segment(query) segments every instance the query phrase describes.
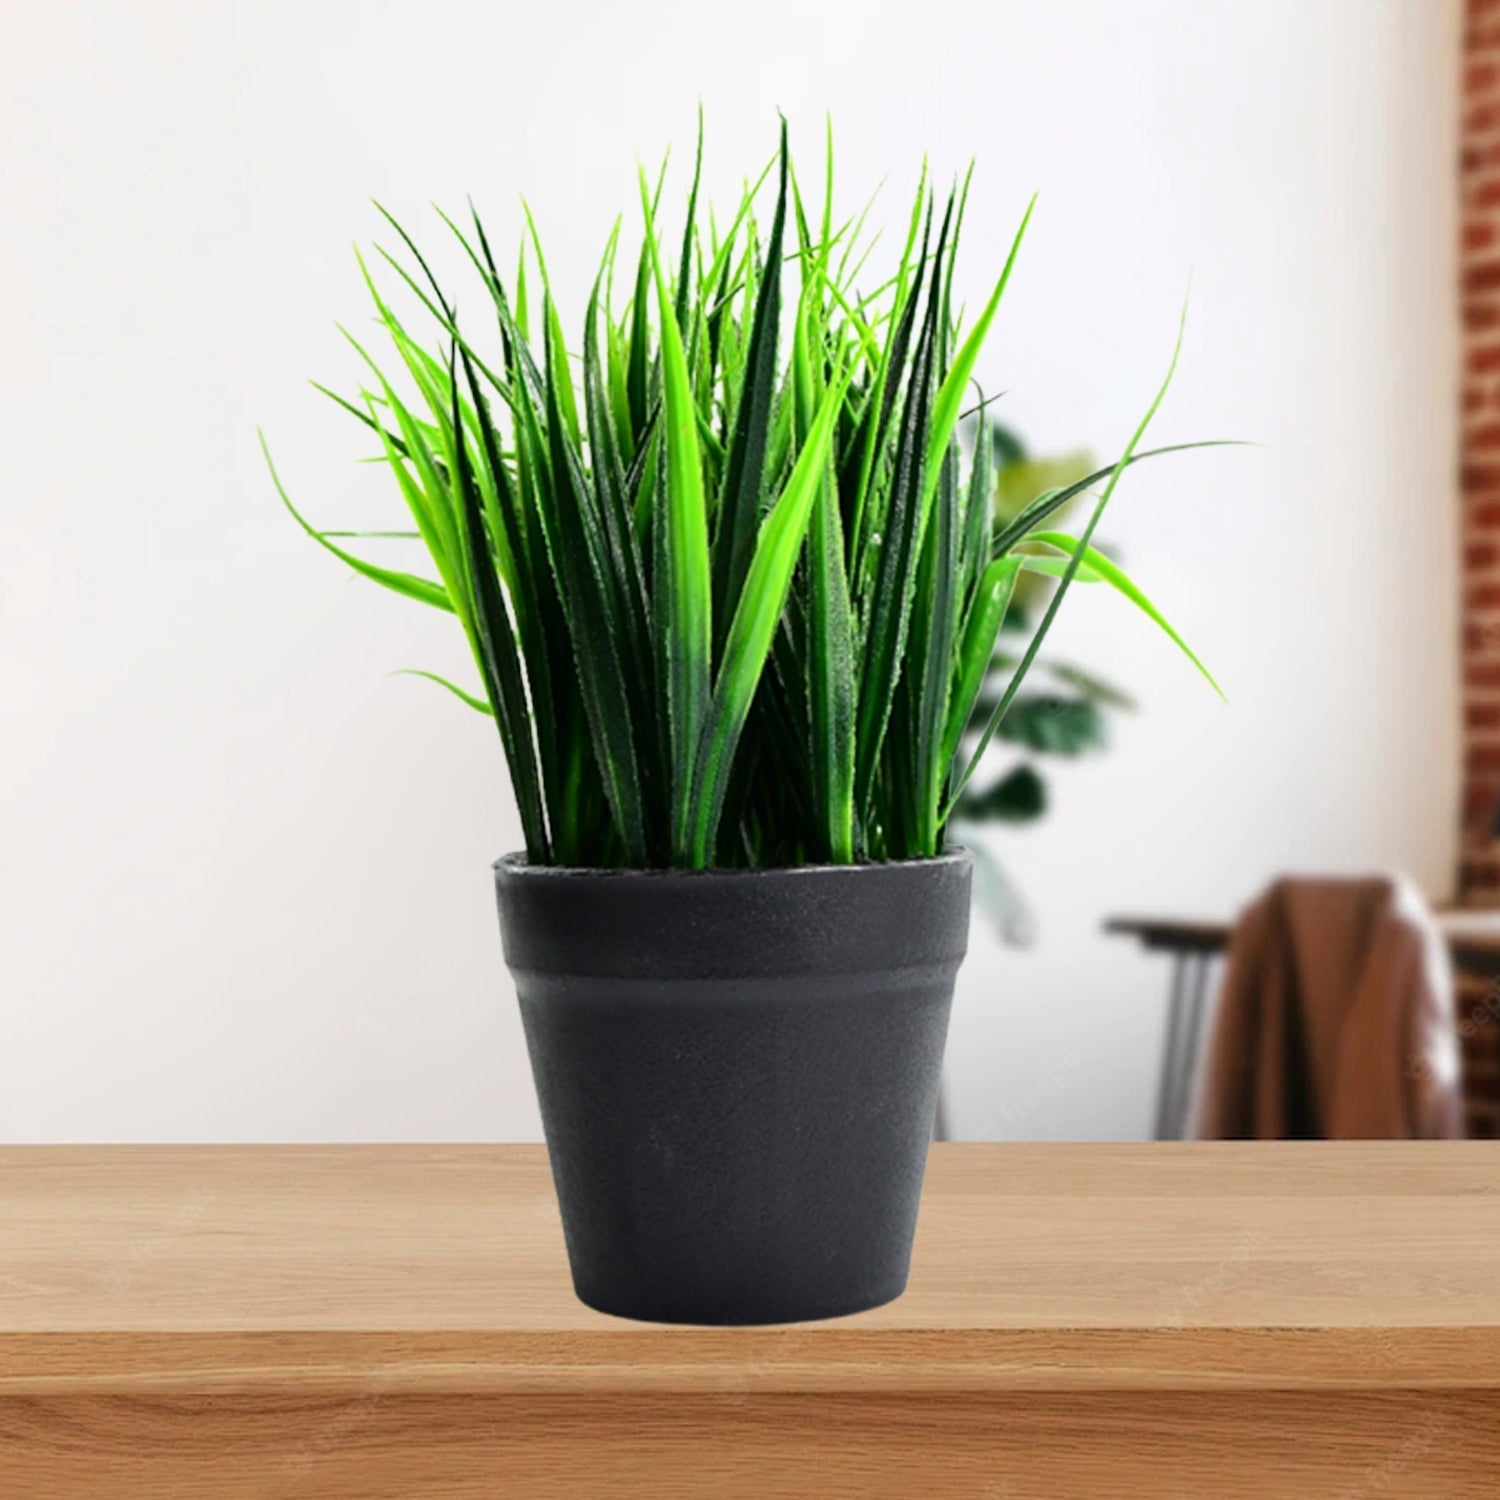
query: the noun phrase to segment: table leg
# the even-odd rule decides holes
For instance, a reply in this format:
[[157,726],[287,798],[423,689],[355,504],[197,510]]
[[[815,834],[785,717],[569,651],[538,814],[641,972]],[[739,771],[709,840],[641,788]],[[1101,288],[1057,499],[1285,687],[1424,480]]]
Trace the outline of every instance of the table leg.
[[1173,1115],[1177,1093],[1178,1040],[1182,1027],[1186,988],[1186,954],[1173,954],[1169,996],[1158,1085],[1154,1132],[1154,1140],[1172,1139]]
[[1195,954],[1187,960],[1188,971],[1185,987],[1185,1010],[1181,1048],[1177,1071],[1177,1094],[1173,1110],[1174,1139],[1184,1139],[1187,1133],[1194,1081],[1196,1076],[1203,1021],[1207,1003],[1208,976],[1211,960],[1208,954]]
[[1208,996],[1208,980],[1212,954],[1181,951],[1173,955],[1167,1013],[1158,1086],[1154,1138],[1158,1140],[1179,1140],[1185,1136]]

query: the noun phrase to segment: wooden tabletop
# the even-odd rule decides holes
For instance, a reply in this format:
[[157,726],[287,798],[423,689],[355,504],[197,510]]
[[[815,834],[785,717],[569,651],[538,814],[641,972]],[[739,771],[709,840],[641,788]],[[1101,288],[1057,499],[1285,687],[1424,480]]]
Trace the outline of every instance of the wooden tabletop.
[[0,1150],[0,1494],[7,1500],[495,1499],[728,1500],[1175,1500],[1306,1500],[1310,1496],[1492,1500],[1500,1453],[1500,1162],[1491,1142],[1388,1145],[935,1146],[909,1292],[894,1305],[844,1320],[768,1330],[655,1327],[607,1319],[572,1299],[546,1161],[538,1147]]
[[1422,1144],[942,1145],[934,1146],[909,1291],[898,1303],[848,1319],[786,1328],[730,1330],[639,1325],[594,1313],[572,1298],[545,1154],[537,1147],[0,1149],[0,1393],[237,1388],[294,1380],[321,1389],[542,1391],[555,1388],[744,1390],[1147,1387],[1500,1385],[1500,1158],[1488,1142]]

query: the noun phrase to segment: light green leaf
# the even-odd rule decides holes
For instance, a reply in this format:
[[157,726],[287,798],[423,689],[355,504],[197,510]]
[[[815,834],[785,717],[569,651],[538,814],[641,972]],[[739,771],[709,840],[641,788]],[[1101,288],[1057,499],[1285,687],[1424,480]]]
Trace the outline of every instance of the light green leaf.
[[290,500],[271,458],[264,434],[259,433],[263,453],[275,487],[286,508],[307,535],[362,576],[396,593],[451,613],[453,605],[445,588],[439,583],[400,571],[386,568],[370,563],[339,547],[304,518]]
[[672,846],[676,858],[688,857],[692,771],[711,697],[711,588],[706,505],[697,428],[698,418],[682,338],[654,230],[648,182],[642,170],[640,182],[646,237],[656,289],[660,324],[666,488],[656,508],[666,572],[653,582],[663,619],[667,716],[672,774]]
[[1032,532],[1027,540],[1045,543],[1071,559],[1081,550],[1084,559],[1079,571],[1080,579],[1085,570],[1092,572],[1094,579],[1105,581],[1133,604],[1162,630],[1197,669],[1221,699],[1227,702],[1225,694],[1207,668],[1146,595],[1117,564],[1093,547],[1085,545],[1080,548],[1078,539],[1061,532]]
[[442,687],[472,709],[487,717],[493,718],[493,710],[486,700],[471,693],[438,674],[421,669],[400,669],[391,675],[399,676],[404,675],[425,679]]

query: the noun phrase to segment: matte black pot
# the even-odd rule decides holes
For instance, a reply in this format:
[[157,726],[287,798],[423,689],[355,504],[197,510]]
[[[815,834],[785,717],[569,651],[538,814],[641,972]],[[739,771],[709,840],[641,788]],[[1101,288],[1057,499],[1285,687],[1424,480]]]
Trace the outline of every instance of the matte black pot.
[[953,986],[967,941],[972,860],[961,850],[927,861],[763,871],[619,872],[535,868],[513,855],[495,865],[505,957],[517,984],[576,1292],[600,1311],[655,1321],[739,1324],[803,1320],[853,1312],[895,1299],[904,1289],[934,1113]]

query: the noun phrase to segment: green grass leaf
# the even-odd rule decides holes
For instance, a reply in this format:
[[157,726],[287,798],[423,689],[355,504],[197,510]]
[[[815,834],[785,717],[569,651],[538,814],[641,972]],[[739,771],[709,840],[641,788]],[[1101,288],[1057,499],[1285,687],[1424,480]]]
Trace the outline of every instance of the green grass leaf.
[[488,701],[469,692],[441,675],[421,669],[399,669],[391,675],[417,677],[434,683],[442,687],[469,707],[486,717],[493,718],[494,712]]
[[545,864],[552,858],[540,778],[532,735],[531,716],[516,641],[485,529],[482,504],[467,453],[459,407],[456,348],[450,356],[449,383],[452,391],[454,450],[453,481],[456,507],[462,515],[462,554],[470,608],[471,631],[475,654],[511,770],[529,857]]
[[1132,603],[1165,633],[1201,674],[1221,700],[1227,702],[1225,694],[1207,668],[1146,595],[1115,562],[1091,546],[1080,546],[1079,540],[1060,532],[1032,532],[1028,540],[1051,546],[1070,559],[1081,551],[1083,558],[1079,577],[1087,568],[1096,579],[1104,581]]
[[1037,201],[1033,194],[1014,239],[1003,269],[989,300],[951,365],[934,400],[927,463],[927,480],[923,494],[923,508],[929,503],[937,485],[941,461],[954,432],[965,393],[974,371],[980,353],[1005,291]]
[[653,581],[664,635],[657,645],[663,657],[671,773],[671,844],[674,860],[688,860],[692,770],[711,699],[711,588],[706,505],[698,435],[698,419],[682,338],[655,236],[647,182],[641,173],[641,193],[660,321],[665,466],[664,491],[657,508],[665,570]]
[[941,852],[944,819],[941,812],[951,763],[943,759],[942,748],[951,695],[953,647],[960,604],[960,508],[956,453],[950,447],[935,497],[935,507],[926,538],[918,586],[922,607],[916,613],[911,666],[916,674],[912,687],[912,707],[915,717],[912,745],[916,833],[919,850],[932,856]]
[[286,491],[272,460],[265,437],[262,432],[259,437],[263,454],[274,485],[287,510],[306,534],[360,575],[393,592],[451,613],[454,606],[443,584],[407,573],[378,566],[354,555],[329,540],[327,535],[313,527],[297,510]]
[[559,368],[567,356],[553,345],[547,359],[547,434],[550,445],[552,491],[542,501],[544,515],[550,511],[549,549],[573,645],[577,672],[593,739],[596,760],[616,826],[631,862],[639,867],[651,863],[651,842],[644,802],[631,685],[618,652],[627,638],[608,570],[607,548],[595,503],[577,453],[571,445],[559,394]]
[[712,591],[716,618],[715,645],[721,647],[740,594],[756,535],[773,406],[777,388],[776,346],[781,304],[782,243],[787,205],[787,133],[783,120],[779,188],[746,354],[743,382],[738,393],[713,544]]
[[[616,218],[600,253],[580,328],[567,329],[539,230],[528,208],[513,276],[502,277],[483,221],[471,202],[464,226],[437,209],[476,284],[462,320],[412,236],[381,208],[394,239],[357,262],[391,355],[348,339],[371,373],[346,396],[318,387],[379,444],[358,458],[388,471],[409,517],[347,530],[313,527],[294,507],[272,466],[272,481],[297,525],[359,575],[456,617],[478,669],[482,695],[432,673],[418,672],[496,722],[532,859],[568,866],[695,867],[919,858],[941,850],[954,811],[1018,817],[1038,811],[1041,787],[1019,771],[986,789],[967,782],[996,734],[1039,755],[1079,750],[1121,694],[1037,652],[1073,582],[1107,582],[1188,650],[1134,581],[1090,546],[1093,528],[1125,468],[1146,457],[1208,444],[1142,451],[1143,421],[1116,465],[1085,476],[1086,462],[1034,460],[969,397],[1034,210],[1027,207],[997,280],[971,318],[959,304],[958,252],[974,178],[972,165],[939,205],[924,161],[898,257],[872,260],[881,236],[837,201],[832,120],[824,128],[824,177],[803,196],[787,126],[718,216],[708,199],[702,112],[681,200],[661,176],[640,176],[641,242],[626,247]],[[431,568],[389,569],[359,554],[421,541]],[[1086,492],[1098,502],[1079,538],[1058,531],[1060,511]],[[1027,638],[1033,600],[1042,621]]]
[[960,796],[977,767],[997,727],[1021,686],[1054,620],[1073,578],[1083,564],[1086,549],[1119,480],[1166,395],[1176,370],[1185,332],[1187,305],[1185,300],[1180,320],[1177,338],[1166,376],[1115,466],[1079,540],[1080,544],[1067,564],[1057,589],[1005,692],[992,714],[963,772],[958,778],[953,793],[954,800]]
[[[933,275],[928,293],[928,307],[908,379],[888,496],[881,517],[882,538],[863,641],[857,731],[856,804],[861,817],[868,811],[877,777],[882,765],[882,749],[901,677],[921,555],[924,525],[922,498],[927,491],[925,472],[928,452],[941,299],[939,280]],[[946,218],[939,235],[936,260],[940,262],[949,224]],[[909,764],[895,774],[908,777],[914,772]]]
[[982,574],[969,609],[958,651],[955,682],[951,693],[942,742],[942,756],[946,774],[950,774],[964,733],[974,713],[976,703],[989,671],[999,633],[1012,596],[1022,560],[1012,556],[996,559],[988,564]]
[[761,529],[744,586],[729,631],[698,759],[694,782],[691,855],[694,866],[706,866],[715,846],[731,763],[782,614],[814,502],[818,496],[847,377],[843,375],[830,384],[791,475]]
[[[1054,557],[1017,553],[1013,554],[1026,572],[1054,579],[1069,577],[1081,585],[1103,582],[1102,575],[1086,561],[1070,573],[1068,560]],[[1036,539],[1028,537],[1028,541]]]

